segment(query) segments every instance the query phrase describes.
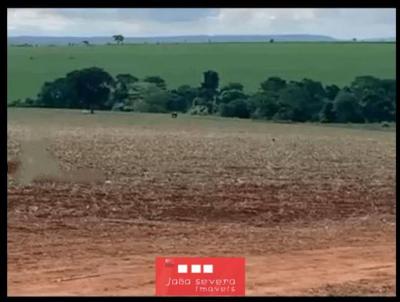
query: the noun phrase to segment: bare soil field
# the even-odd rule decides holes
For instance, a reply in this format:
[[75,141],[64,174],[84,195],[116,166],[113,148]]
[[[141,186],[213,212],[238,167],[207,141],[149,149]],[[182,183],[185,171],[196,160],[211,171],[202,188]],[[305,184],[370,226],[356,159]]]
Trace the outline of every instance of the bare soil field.
[[246,260],[246,295],[395,295],[395,214],[395,132],[325,127],[311,125],[262,123],[249,121],[181,116],[173,120],[168,115],[98,113],[93,116],[84,116],[77,111],[37,110],[10,110],[8,121],[8,295],[155,295],[155,256],[244,256]]

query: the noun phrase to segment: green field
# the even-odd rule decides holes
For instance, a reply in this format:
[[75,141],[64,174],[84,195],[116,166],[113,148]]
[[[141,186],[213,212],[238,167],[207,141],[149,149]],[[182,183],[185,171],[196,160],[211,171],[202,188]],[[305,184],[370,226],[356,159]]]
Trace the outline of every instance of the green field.
[[346,85],[358,75],[371,75],[383,78],[395,78],[395,55],[396,45],[392,43],[249,43],[222,43],[220,44],[177,44],[106,46],[44,47],[8,47],[8,100],[35,96],[43,83],[64,75],[68,72],[79,68],[96,66],[101,67],[112,74],[127,73],[140,77],[151,75],[158,75],[164,78],[171,89],[183,84],[198,85],[202,79],[202,72],[209,69],[219,72],[221,79],[221,85],[234,81],[242,82],[248,92],[256,90],[260,82],[270,76],[278,76],[290,80],[299,80],[306,77],[329,84]]

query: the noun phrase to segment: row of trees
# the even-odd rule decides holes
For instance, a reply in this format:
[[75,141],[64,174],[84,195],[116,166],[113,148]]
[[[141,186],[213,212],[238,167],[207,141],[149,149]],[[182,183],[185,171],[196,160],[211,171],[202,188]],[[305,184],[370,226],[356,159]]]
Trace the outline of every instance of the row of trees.
[[29,106],[63,108],[88,108],[92,112],[96,109],[147,112],[186,112],[191,114],[212,115],[218,115],[228,117],[251,118],[305,122],[305,121],[351,123],[395,121],[396,103],[396,81],[389,79],[380,79],[370,76],[359,76],[348,86],[341,88],[335,85],[324,86],[321,82],[308,79],[304,79],[300,81],[287,81],[278,77],[270,77],[261,83],[258,92],[251,94],[246,93],[242,84],[238,83],[230,83],[221,87],[218,73],[211,70],[204,72],[202,83],[197,87],[186,85],[181,86],[175,89],[168,89],[165,80],[158,76],[151,76],[141,79],[129,74],[118,74],[115,78],[102,69],[95,67],[70,72],[66,76],[44,84],[37,98],[9,103],[13,106]]

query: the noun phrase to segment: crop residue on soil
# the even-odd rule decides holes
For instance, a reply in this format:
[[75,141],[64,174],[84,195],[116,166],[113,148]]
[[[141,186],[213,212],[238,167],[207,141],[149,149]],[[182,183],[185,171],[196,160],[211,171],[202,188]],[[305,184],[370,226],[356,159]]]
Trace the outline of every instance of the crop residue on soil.
[[[26,120],[14,121],[8,127],[9,186],[8,192],[8,290],[10,295],[154,295],[154,257],[169,255],[208,256],[244,256],[247,264],[247,295],[375,295],[395,295],[395,133],[330,128],[302,125],[281,125],[264,123],[211,121],[193,118],[167,119],[162,115],[148,116],[135,115],[134,125],[126,116],[99,115],[94,117],[108,122],[96,123],[86,117],[64,113],[59,120],[48,121],[46,141],[28,139],[23,135],[36,128]],[[61,120],[63,115],[68,116],[68,121]]]

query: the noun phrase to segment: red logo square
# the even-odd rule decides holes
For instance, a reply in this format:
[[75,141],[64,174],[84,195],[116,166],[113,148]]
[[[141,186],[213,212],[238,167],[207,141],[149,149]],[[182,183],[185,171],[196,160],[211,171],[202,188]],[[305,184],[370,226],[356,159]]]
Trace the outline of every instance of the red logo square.
[[219,258],[201,257],[156,257],[156,296],[245,296],[245,258],[240,258],[218,257]]

